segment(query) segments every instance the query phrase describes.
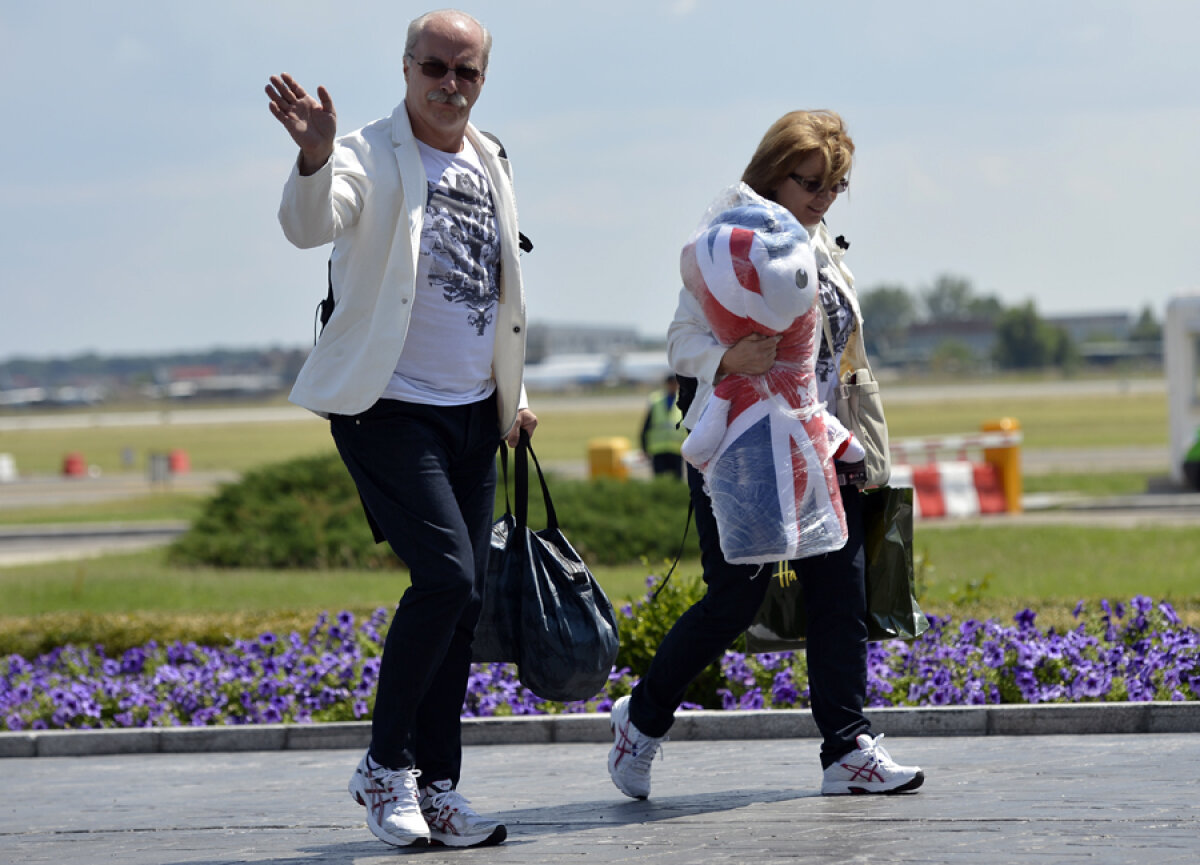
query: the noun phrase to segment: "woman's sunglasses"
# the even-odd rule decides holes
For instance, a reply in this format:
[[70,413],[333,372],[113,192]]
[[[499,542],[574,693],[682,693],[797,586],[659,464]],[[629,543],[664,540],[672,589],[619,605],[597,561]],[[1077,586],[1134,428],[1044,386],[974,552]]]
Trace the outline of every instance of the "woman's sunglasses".
[[[808,193],[815,195],[820,193],[826,189],[823,181],[819,179],[805,178],[793,173],[787,176],[799,185],[804,190]],[[827,188],[836,194],[844,193],[848,188],[849,184],[848,177],[843,177]]]

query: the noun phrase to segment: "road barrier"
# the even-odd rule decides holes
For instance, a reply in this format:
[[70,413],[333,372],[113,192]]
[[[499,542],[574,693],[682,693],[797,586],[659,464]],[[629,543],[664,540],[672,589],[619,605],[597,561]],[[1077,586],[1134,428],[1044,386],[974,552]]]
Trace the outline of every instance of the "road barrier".
[[[981,433],[892,441],[890,445],[892,464],[891,486],[914,487],[914,508],[918,518],[961,517],[997,513],[1020,513],[1022,493],[1020,461],[1020,446],[1023,438],[1018,421],[1012,417],[984,422]],[[970,452],[980,452],[982,461],[978,463],[967,458]]]
[[62,464],[62,475],[66,477],[84,477],[88,475],[88,467],[84,456],[78,452],[70,452],[65,455]]

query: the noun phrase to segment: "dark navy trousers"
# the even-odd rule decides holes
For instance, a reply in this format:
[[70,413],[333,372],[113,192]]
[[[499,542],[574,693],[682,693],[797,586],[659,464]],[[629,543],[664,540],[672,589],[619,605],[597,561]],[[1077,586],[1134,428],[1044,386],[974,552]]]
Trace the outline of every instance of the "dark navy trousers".
[[[822,736],[821,761],[825,768],[856,747],[856,737],[871,730],[863,711],[867,677],[867,634],[861,493],[853,485],[840,488],[850,536],[842,550],[791,562],[802,583],[808,616],[806,650],[813,717]],[[717,524],[699,472],[689,465],[687,471],[700,547],[706,595],[681,616],[663,640],[649,669],[631,694],[630,719],[643,734],[656,737],[665,736],[690,683],[709,665],[720,658],[732,642],[749,626],[763,601],[772,571],[771,565],[732,565],[721,554]]]
[[481,590],[487,567],[496,483],[495,455],[500,441],[495,396],[471,405],[445,407],[381,400],[358,416],[331,416],[332,436],[372,519],[410,573],[411,584],[401,597],[386,638],[378,678],[370,750],[373,760],[390,768],[418,768],[424,785],[443,778],[458,783],[461,767],[461,713],[470,669],[472,641],[481,606]]

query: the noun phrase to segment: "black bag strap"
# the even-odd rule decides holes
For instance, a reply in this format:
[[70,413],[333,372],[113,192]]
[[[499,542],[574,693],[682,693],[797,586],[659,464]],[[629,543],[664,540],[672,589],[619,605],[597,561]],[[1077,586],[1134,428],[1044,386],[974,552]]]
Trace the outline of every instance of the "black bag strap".
[[[504,159],[508,159],[506,151],[502,143],[497,136],[485,130],[480,130],[481,134],[488,138],[496,144],[498,148],[498,155]],[[519,232],[519,247],[522,252],[529,253],[533,251],[533,245],[531,240],[523,233]]]
[[658,596],[665,588],[670,578],[678,565],[682,555],[694,511],[694,503],[689,494],[689,501],[688,512],[685,521],[685,525],[683,534],[675,559],[667,573],[656,588],[652,596],[651,600],[657,600]]
[[[332,315],[335,305],[332,284],[332,258],[330,258],[327,267],[328,288],[326,297],[318,303],[314,320],[314,346],[318,340],[319,332],[323,330]],[[321,328],[318,332],[318,320]]]
[[519,440],[515,457],[515,476],[516,524],[519,532],[527,527],[528,507],[528,459],[532,457],[542,491],[547,520],[547,529],[558,529],[558,520],[542,470],[536,456],[533,451],[527,431],[522,428],[519,434]]
[[506,515],[512,515],[513,511],[510,498],[509,491],[508,452],[509,448],[506,444],[502,442],[500,448],[500,456],[505,497]]

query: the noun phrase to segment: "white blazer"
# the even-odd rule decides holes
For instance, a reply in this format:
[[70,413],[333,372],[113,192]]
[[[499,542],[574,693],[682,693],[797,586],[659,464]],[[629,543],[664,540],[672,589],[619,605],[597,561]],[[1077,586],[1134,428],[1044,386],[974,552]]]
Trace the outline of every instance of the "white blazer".
[[[333,242],[330,271],[336,308],[299,374],[289,399],[319,414],[358,414],[374,404],[386,387],[398,362],[410,323],[427,190],[426,174],[403,101],[389,116],[338,139],[331,159],[311,176],[300,176],[297,161],[284,188],[278,220],[291,243],[305,249]],[[522,378],[525,352],[525,308],[518,249],[518,220],[508,161],[499,156],[499,146],[468,124],[466,135],[478,152],[492,189],[501,246],[500,296],[496,314],[493,365],[502,435],[511,429],[524,398]]]

